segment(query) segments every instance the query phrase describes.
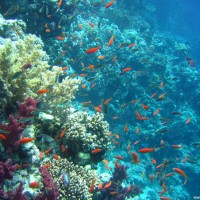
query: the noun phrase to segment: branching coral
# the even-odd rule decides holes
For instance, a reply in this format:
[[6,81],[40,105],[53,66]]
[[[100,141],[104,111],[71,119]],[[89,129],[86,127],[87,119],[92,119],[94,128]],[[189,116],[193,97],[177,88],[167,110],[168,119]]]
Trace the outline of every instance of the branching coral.
[[59,195],[57,199],[68,200],[75,200],[79,199],[84,200],[92,200],[93,193],[90,193],[90,187],[93,179],[94,181],[95,186],[98,185],[99,181],[98,177],[94,171],[90,170],[85,170],[84,168],[74,164],[65,159],[60,159],[62,160],[53,160],[52,162],[45,164],[49,166],[47,169],[50,173],[52,177],[53,181],[57,183],[59,190]]
[[[60,82],[59,77],[62,73],[62,69],[55,66],[51,68],[47,62],[48,58],[46,54],[42,49],[43,45],[42,41],[34,35],[28,34],[30,35],[25,35],[19,39],[15,41],[11,41],[10,39],[2,39],[2,43],[0,50],[0,85],[2,89],[0,93],[2,97],[0,102],[3,109],[7,106],[22,100],[27,97],[38,98],[43,101],[49,106],[54,106],[61,103],[68,102],[74,97],[74,94],[78,88],[79,80],[67,77]],[[49,89],[49,93],[40,95],[36,92],[41,89]]]

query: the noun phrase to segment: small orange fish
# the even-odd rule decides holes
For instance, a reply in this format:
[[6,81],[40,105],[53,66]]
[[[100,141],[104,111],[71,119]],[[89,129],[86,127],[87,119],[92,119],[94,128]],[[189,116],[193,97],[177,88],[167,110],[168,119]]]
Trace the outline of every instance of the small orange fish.
[[36,138],[24,138],[22,135],[22,139],[18,141],[21,143],[28,143],[34,140],[36,140]]
[[6,137],[2,134],[0,134],[0,139],[5,140],[6,140]]
[[53,148],[50,148],[44,152],[45,155],[49,153],[52,149]]
[[89,64],[88,69],[94,69],[96,67],[94,65],[90,65]]
[[94,23],[90,23],[88,24],[92,27],[94,27]]
[[191,118],[189,116],[187,120],[186,123],[187,124],[189,124],[191,122]]
[[49,89],[40,89],[42,90],[38,90],[37,93],[39,94],[43,94],[49,92]]
[[182,148],[182,145],[172,145],[172,148]]
[[60,134],[60,138],[61,140],[64,136],[66,129],[65,127],[62,132]]
[[59,160],[60,160],[60,157],[59,156],[55,154],[53,157],[54,159]]
[[114,2],[116,0],[114,0],[110,1],[110,2],[106,4],[105,8],[109,8]]
[[39,152],[39,157],[41,160],[43,156],[42,152]]
[[97,58],[100,60],[104,59],[104,56],[103,55],[99,55]]
[[115,120],[119,119],[119,116],[115,116],[111,119]]
[[142,153],[149,153],[154,151],[156,149],[154,148],[142,148],[144,149],[140,149],[139,152]]
[[82,89],[86,89],[86,85],[84,84],[81,85]]
[[124,127],[124,133],[128,132],[128,123],[126,123]]
[[91,153],[94,154],[98,153],[102,151],[102,149],[98,148],[93,150],[92,149]]
[[107,165],[109,164],[109,161],[105,159],[101,160]]
[[62,1],[64,0],[60,0],[58,3],[59,8],[62,4]]
[[118,134],[114,134],[115,138],[119,139],[120,137]]
[[169,198],[164,196],[160,196],[160,200],[172,200]]
[[158,97],[158,99],[162,99],[166,93],[166,92],[162,94]]
[[130,48],[136,45],[133,43],[129,45],[128,48]]
[[137,164],[141,161],[139,160],[138,159],[138,155],[134,152],[130,153],[132,154],[132,158],[135,164]]
[[61,41],[63,41],[65,38],[61,36],[57,36],[56,38]]
[[95,52],[101,48],[99,45],[98,47],[94,47],[87,50],[86,51],[87,54],[90,54]]
[[66,148],[62,143],[61,148],[61,152],[66,152],[68,150]]
[[160,109],[158,108],[155,112],[154,110],[153,116],[157,115],[159,113]]
[[154,158],[151,158],[151,160],[152,164],[156,165],[157,162],[156,161]]
[[142,118],[139,112],[136,110],[136,115],[138,120],[141,120]]
[[112,60],[111,62],[114,62],[117,58],[117,56],[115,56]]
[[50,33],[52,31],[49,29],[44,30],[48,33]]
[[150,109],[149,108],[149,106],[147,105],[142,104],[142,108],[146,110]]
[[114,157],[119,160],[123,160],[125,159],[121,156],[119,155]]
[[112,99],[113,98],[110,98],[108,99],[103,103],[107,105]]
[[136,145],[141,141],[139,140],[138,140],[134,142],[134,145]]
[[86,74],[80,74],[81,77],[86,77],[88,75]]
[[108,44],[108,46],[111,46],[113,44],[114,40],[114,36],[112,36],[109,41]]
[[173,168],[173,170],[177,173],[181,175],[185,178],[187,178],[187,177],[184,171],[178,168]]
[[93,193],[95,185],[93,184],[95,183],[93,178],[91,184],[89,191],[91,193]]
[[96,83],[92,84],[90,88],[94,88],[96,85]]
[[155,97],[158,91],[157,91],[152,95],[151,95],[150,99],[151,97],[151,99]]
[[102,113],[103,112],[100,107],[96,106],[98,107],[94,107],[95,111]]
[[120,165],[117,161],[113,162],[115,163],[115,167],[118,169],[120,169]]
[[137,126],[135,132],[137,134],[139,134],[139,128]]
[[103,183],[100,183],[98,186],[98,190],[101,190],[103,187]]
[[118,192],[117,191],[113,191],[109,193],[109,195],[114,196],[118,195]]
[[39,187],[39,183],[37,182],[32,182],[28,185],[32,188],[38,188]]
[[105,185],[104,188],[105,189],[110,187],[112,183],[112,181],[111,181]]
[[128,72],[129,71],[133,69],[129,67],[126,68],[125,67],[122,71],[122,73]]

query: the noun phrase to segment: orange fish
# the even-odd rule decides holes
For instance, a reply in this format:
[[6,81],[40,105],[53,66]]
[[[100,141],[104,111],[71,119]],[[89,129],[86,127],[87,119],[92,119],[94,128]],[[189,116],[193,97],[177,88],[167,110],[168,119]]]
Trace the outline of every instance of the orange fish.
[[66,152],[67,149],[66,148],[62,143],[61,148],[61,152]]
[[57,160],[60,160],[60,157],[59,156],[55,154],[54,156],[53,154],[53,158]]
[[52,31],[49,29],[44,30],[48,33],[50,33]]
[[115,56],[112,60],[111,62],[114,62],[117,58],[117,56]]
[[111,46],[113,44],[114,40],[114,36],[112,36],[109,41],[108,44],[108,46]]
[[105,189],[110,187],[112,183],[112,181],[111,181],[105,185],[104,188]]
[[189,124],[191,122],[191,118],[189,116],[187,120],[186,123],[187,124]]
[[62,0],[60,0],[58,3],[59,8],[62,4]]
[[115,138],[119,139],[120,137],[118,134],[114,134]]
[[127,148],[128,154],[130,151],[131,147],[130,143],[128,143]]
[[109,193],[109,195],[114,196],[118,195],[118,192],[117,191],[113,191]]
[[101,160],[107,165],[109,164],[109,161],[105,159]]
[[138,140],[134,142],[134,145],[136,145],[141,141],[139,140]]
[[63,41],[65,38],[61,36],[57,36],[56,38],[61,41]]
[[99,60],[104,59],[104,56],[102,55],[100,55],[97,57]]
[[82,89],[86,89],[86,85],[83,84],[81,85]]
[[118,163],[116,162],[118,161],[113,162],[115,163],[115,166],[118,170],[120,168],[120,164]]
[[22,135],[22,139],[18,141],[21,143],[26,143],[30,142],[34,140],[36,140],[36,138],[24,138]]
[[90,23],[88,24],[92,27],[94,27],[94,23]]
[[152,95],[151,95],[150,99],[151,97],[151,99],[155,97],[158,91],[157,91]]
[[123,160],[125,159],[121,156],[119,155],[114,157],[119,160]]
[[92,84],[90,88],[94,88],[96,85],[96,83]]
[[106,4],[105,8],[109,8],[114,2],[116,0],[114,0],[110,1],[110,2]]
[[139,128],[137,126],[135,132],[137,134],[139,134]]
[[103,103],[107,105],[112,99],[113,98],[110,98],[108,99]]
[[43,94],[49,92],[49,89],[40,89],[42,90],[38,90],[37,93],[39,94]]
[[157,162],[156,161],[154,158],[151,158],[152,164],[156,165]]
[[129,45],[128,48],[130,48],[136,45],[133,43]]
[[95,111],[102,113],[104,111],[100,110],[102,109],[100,108],[97,106],[98,107],[94,107]]
[[115,120],[119,119],[119,116],[115,116],[111,119]]
[[162,94],[157,98],[162,99],[163,98],[166,93],[166,92]]
[[101,182],[98,186],[98,190],[101,190],[103,188],[103,184]]
[[132,154],[132,158],[135,164],[137,164],[141,161],[139,160],[138,159],[138,155],[134,152],[130,153]]
[[53,148],[50,148],[44,152],[45,155],[49,153],[52,149]]
[[160,109],[158,108],[155,112],[154,110],[153,116],[157,115],[159,113]]
[[122,71],[122,73],[124,73],[133,69],[129,67],[126,68],[125,67]]
[[98,153],[102,151],[102,149],[98,148],[93,150],[92,149],[91,153],[94,154]]
[[183,146],[181,145],[172,145],[172,148],[181,148]]
[[60,134],[60,138],[61,140],[64,136],[66,129],[65,127],[62,132]]
[[181,175],[185,178],[187,178],[187,177],[184,171],[178,168],[173,168],[173,170],[177,173]]
[[86,77],[88,75],[86,74],[80,74],[81,77]]
[[90,65],[89,64],[88,69],[94,69],[96,67],[94,65]]
[[124,133],[128,132],[128,124],[126,123],[124,127]]
[[170,198],[164,196],[160,196],[160,200],[170,200]]
[[156,149],[154,148],[142,148],[144,149],[140,149],[139,152],[142,153],[149,153],[154,151]]
[[149,108],[149,106],[142,104],[143,109],[148,110]]
[[94,186],[95,187],[94,183],[94,179],[92,179],[91,185],[89,191],[91,194],[94,190]]
[[39,183],[37,182],[32,182],[28,185],[32,188],[38,188],[39,187]]
[[95,52],[101,48],[99,45],[98,47],[94,47],[87,50],[86,51],[87,54],[90,54]]
[[43,155],[42,156],[42,152],[39,152],[39,158],[42,159]]
[[136,109],[136,115],[138,120],[141,120],[141,115],[140,114]]
[[6,137],[2,134],[0,134],[0,139],[5,140],[6,140]]

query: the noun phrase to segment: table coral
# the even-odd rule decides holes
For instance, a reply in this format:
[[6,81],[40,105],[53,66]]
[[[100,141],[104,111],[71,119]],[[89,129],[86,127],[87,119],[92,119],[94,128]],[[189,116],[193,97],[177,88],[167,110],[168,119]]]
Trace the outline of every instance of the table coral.
[[[74,164],[65,159],[62,159],[58,160],[54,160],[48,163],[45,164],[49,166],[47,169],[50,173],[52,177],[53,181],[57,183],[59,190],[59,195],[57,199],[68,200],[79,200],[77,199],[84,200],[92,200],[92,196],[94,195],[95,191],[92,193],[89,192],[92,180],[94,180],[95,186],[95,187],[99,184],[99,179],[94,170],[85,170],[84,168]],[[66,176],[67,178],[64,177]]]

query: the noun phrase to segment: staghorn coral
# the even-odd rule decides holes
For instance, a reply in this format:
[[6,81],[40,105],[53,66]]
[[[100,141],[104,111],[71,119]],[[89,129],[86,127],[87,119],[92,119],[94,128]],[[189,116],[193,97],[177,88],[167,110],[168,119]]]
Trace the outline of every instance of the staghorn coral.
[[83,112],[79,111],[81,112],[76,112],[69,114],[64,125],[65,129],[66,127],[65,138],[64,143],[69,144],[69,148],[75,153],[79,153],[81,151],[87,153],[96,148],[102,148],[100,149],[105,150],[108,148],[109,142],[107,134],[108,134],[109,130],[109,126],[107,122],[103,120],[103,114],[97,113],[91,116],[88,115],[87,112]]
[[89,192],[92,180],[94,180],[95,186],[97,186],[99,182],[99,179],[94,170],[87,170],[82,167],[75,165],[71,162],[65,159],[60,159],[62,160],[54,160],[51,162],[45,164],[49,166],[47,169],[50,173],[52,177],[53,181],[57,183],[59,190],[59,195],[57,199],[68,200],[78,200],[76,199],[85,200],[92,200],[93,194],[94,196],[95,191],[92,193]]

